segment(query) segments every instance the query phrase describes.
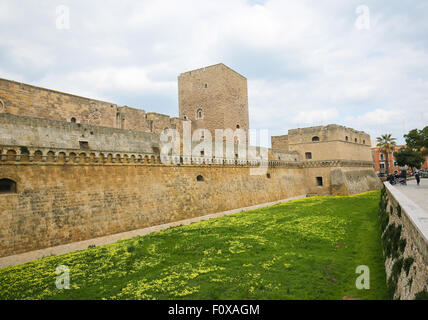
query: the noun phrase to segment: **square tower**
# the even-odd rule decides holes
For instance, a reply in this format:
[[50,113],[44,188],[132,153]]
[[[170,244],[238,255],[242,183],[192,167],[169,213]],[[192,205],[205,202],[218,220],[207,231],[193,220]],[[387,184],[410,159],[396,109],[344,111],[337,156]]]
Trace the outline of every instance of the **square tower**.
[[192,121],[192,131],[199,129],[204,129],[209,130],[213,138],[215,137],[215,129],[225,129],[229,128],[233,130],[239,128],[243,130],[248,134],[249,122],[247,84],[247,79],[222,63],[182,73],[178,77],[179,103],[179,118]]

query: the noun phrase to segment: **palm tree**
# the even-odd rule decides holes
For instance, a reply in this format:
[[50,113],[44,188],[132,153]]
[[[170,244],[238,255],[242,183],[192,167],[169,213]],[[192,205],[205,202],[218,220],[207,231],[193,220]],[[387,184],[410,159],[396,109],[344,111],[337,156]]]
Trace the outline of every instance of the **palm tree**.
[[389,173],[389,154],[390,154],[395,151],[396,141],[395,143],[396,138],[394,138],[389,134],[384,134],[379,137],[377,137],[377,145],[379,148],[380,152],[384,154],[385,155],[386,165],[386,169],[388,175]]

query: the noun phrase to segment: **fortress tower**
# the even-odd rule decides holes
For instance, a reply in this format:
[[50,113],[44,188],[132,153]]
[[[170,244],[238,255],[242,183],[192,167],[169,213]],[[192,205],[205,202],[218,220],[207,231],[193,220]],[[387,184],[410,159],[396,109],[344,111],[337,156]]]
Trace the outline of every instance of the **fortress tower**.
[[248,133],[249,125],[248,99],[247,88],[247,79],[222,63],[190,71],[180,74],[178,78],[179,114],[180,119],[192,120],[192,130],[201,129],[208,129],[214,138],[215,129],[224,129],[229,128],[234,130],[239,128]]

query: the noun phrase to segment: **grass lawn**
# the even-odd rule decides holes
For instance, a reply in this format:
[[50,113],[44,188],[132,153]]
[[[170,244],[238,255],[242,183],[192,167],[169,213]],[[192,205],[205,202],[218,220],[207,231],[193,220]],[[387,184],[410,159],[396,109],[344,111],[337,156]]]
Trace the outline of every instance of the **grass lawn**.
[[[179,227],[107,245],[67,254],[49,257],[21,265],[0,269],[0,299],[341,299],[345,296],[366,299],[388,299],[387,293],[378,219],[379,190],[349,197],[313,197]],[[354,284],[358,275],[355,271],[358,265],[367,265],[370,269],[370,290],[358,290]],[[57,275],[55,271],[59,265],[69,266],[70,274],[70,290],[58,290],[55,285]]]

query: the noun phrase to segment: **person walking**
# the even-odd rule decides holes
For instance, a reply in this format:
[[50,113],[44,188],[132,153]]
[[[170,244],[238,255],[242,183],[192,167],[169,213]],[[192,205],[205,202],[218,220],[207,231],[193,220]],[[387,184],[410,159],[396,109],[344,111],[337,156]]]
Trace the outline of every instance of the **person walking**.
[[419,171],[416,171],[415,176],[418,187],[420,183],[420,175]]

